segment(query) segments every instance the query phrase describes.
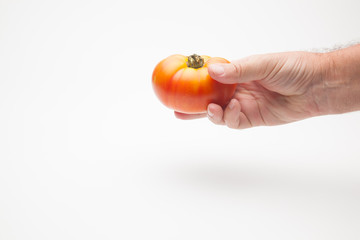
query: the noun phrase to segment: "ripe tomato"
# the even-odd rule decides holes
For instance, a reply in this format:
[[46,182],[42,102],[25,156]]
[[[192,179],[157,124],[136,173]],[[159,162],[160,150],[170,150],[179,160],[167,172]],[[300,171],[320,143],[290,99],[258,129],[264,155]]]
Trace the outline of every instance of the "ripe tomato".
[[222,84],[213,79],[209,76],[207,67],[211,64],[216,63],[230,63],[225,59],[217,57],[212,58],[208,56],[200,56],[195,54],[188,57],[181,55],[172,55],[158,63],[153,72],[152,79],[153,88],[157,96],[164,105],[178,112],[187,113],[201,113],[206,112],[208,103],[215,103],[224,107],[229,101],[233,95],[237,84]]

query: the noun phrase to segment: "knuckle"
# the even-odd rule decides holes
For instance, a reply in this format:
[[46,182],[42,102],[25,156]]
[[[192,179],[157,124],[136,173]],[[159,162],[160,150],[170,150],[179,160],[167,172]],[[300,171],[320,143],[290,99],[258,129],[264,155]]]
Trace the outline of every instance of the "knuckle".
[[242,73],[242,68],[240,64],[236,63],[232,63],[233,70],[234,74],[234,77],[237,79],[241,79]]
[[211,122],[217,125],[221,125],[221,121],[217,119],[212,117],[208,117]]
[[225,120],[225,123],[228,128],[232,129],[236,129],[238,128],[238,124],[236,120]]
[[231,129],[239,129],[239,128],[238,124],[234,123],[226,125]]

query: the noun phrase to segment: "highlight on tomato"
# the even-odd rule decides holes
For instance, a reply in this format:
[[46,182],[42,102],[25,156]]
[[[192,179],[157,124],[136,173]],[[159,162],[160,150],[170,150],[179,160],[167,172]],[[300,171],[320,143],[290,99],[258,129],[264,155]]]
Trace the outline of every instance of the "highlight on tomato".
[[223,107],[225,107],[231,99],[236,89],[236,84],[222,84],[211,78],[208,72],[208,65],[216,63],[230,63],[226,59],[218,57],[211,57],[203,55],[199,56],[199,55],[194,54],[190,56],[176,55],[170,56],[158,63],[153,72],[152,77],[152,83],[155,93],[161,102],[166,106],[178,112],[191,114],[192,113],[201,113],[206,112],[208,104],[215,103]]

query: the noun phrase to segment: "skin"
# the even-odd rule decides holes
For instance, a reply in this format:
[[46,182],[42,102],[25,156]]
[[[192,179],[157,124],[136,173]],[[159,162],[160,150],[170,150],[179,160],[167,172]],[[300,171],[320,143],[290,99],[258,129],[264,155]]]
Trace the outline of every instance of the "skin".
[[336,114],[360,110],[360,44],[344,49],[327,53],[293,52],[266,54],[252,56],[225,64],[213,64],[208,67],[210,77],[222,83],[228,84],[237,83],[237,88],[233,97],[227,106],[223,108],[213,103],[209,104],[205,114],[186,114],[175,112],[177,118],[185,120],[207,117],[214,123],[236,129],[241,129],[259,126],[271,126],[289,123],[316,116],[331,114]]

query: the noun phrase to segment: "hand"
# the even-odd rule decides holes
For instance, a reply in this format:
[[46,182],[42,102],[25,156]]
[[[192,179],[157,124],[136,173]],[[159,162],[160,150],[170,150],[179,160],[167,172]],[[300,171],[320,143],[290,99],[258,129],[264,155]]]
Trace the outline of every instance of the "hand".
[[280,53],[251,56],[228,64],[214,64],[209,66],[209,73],[212,78],[225,84],[238,83],[237,89],[232,99],[224,109],[219,105],[212,103],[208,105],[207,114],[202,114],[194,115],[175,112],[176,117],[182,119],[193,119],[207,116],[213,123],[217,124],[226,125],[231,128],[240,129],[263,125],[278,125],[292,122],[314,116],[321,115],[324,111],[322,104],[326,99],[321,96],[324,84],[323,80],[326,73],[326,67],[324,67],[328,62],[323,54],[303,52],[291,52],[287,53]]

